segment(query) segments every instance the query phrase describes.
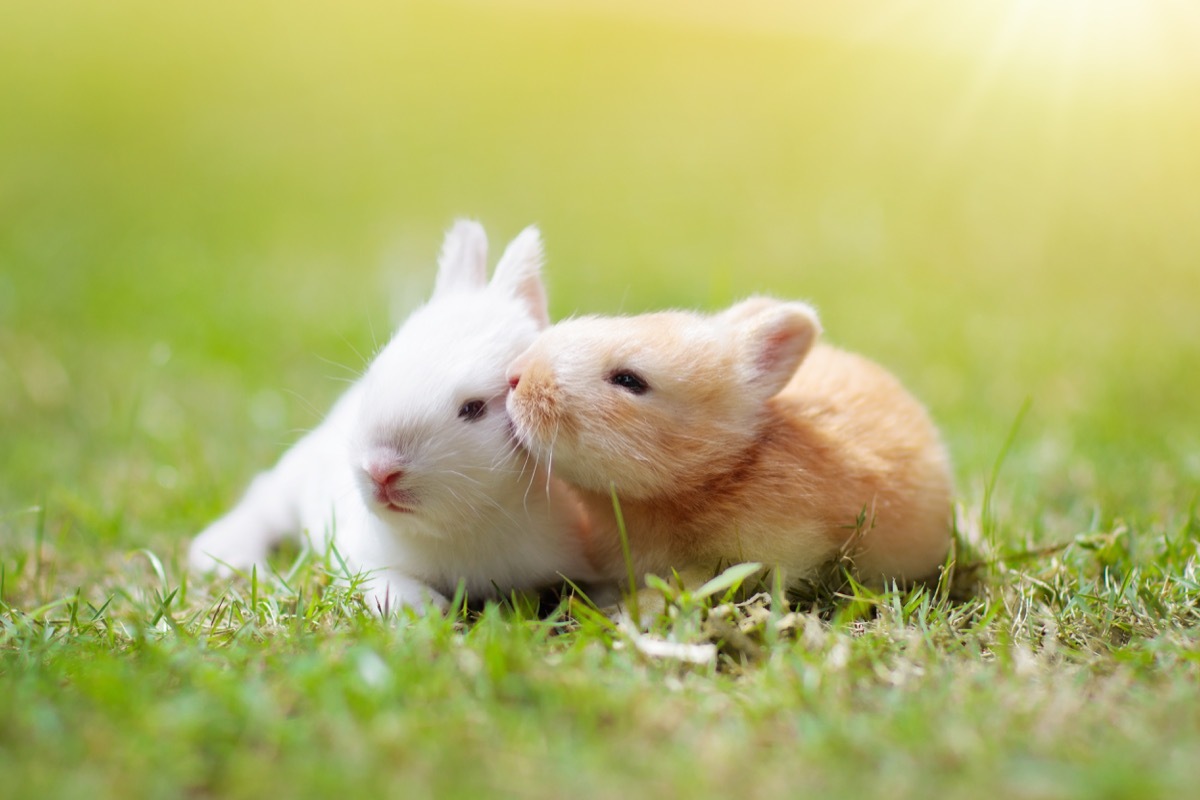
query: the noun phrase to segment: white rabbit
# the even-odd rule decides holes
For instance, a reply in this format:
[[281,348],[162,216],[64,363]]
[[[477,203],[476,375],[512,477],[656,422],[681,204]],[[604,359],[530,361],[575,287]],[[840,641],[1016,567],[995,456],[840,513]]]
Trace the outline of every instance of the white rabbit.
[[341,397],[322,424],[288,450],[274,468],[257,476],[240,502],[190,543],[189,563],[197,572],[262,564],[271,547],[289,535],[306,535],[319,550],[333,543],[351,568],[368,573],[363,589],[368,606],[383,614],[401,607],[444,606],[461,579],[471,599],[487,598],[511,589],[544,586],[566,576],[586,581],[592,573],[583,554],[581,507],[569,489],[551,477],[515,443],[505,405],[508,366],[549,322],[541,278],[542,247],[537,229],[528,227],[510,243],[487,283],[486,236],[479,224],[460,220],[445,236],[433,298],[408,318],[358,382]]

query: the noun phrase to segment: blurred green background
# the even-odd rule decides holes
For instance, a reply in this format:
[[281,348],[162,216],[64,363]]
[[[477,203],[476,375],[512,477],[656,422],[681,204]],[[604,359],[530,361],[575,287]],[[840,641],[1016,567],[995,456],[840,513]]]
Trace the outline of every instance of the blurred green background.
[[49,534],[107,545],[148,542],[176,548],[320,416],[413,299],[428,289],[441,232],[459,215],[483,220],[496,248],[531,221],[544,230],[553,314],[637,312],[666,306],[718,308],[755,291],[810,299],[821,309],[829,338],[892,367],[935,412],[956,458],[962,499],[971,508],[1025,397],[1033,402],[1003,477],[1006,497],[1028,513],[1013,537],[1071,534],[1095,516],[1155,517],[1191,500],[1200,484],[1200,16],[1186,3],[1113,0],[787,4],[536,2],[169,4],[124,1],[2,5],[0,60],[0,536],[31,535],[34,505],[45,504]]

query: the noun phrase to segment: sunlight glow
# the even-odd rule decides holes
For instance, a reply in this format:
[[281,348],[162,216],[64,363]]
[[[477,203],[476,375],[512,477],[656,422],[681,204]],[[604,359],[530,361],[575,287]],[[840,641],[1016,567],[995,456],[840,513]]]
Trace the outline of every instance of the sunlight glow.
[[982,58],[991,72],[1001,68],[1041,70],[1071,61],[1077,68],[1109,73],[1158,73],[1181,69],[1200,70],[1200,5],[1190,0],[897,0],[883,4],[875,0],[841,0],[835,3],[798,4],[788,0],[752,0],[734,5],[721,0],[680,0],[649,4],[628,0],[607,0],[592,4],[614,14],[646,16],[730,29],[742,28],[777,34],[859,40],[864,43],[932,52],[948,52]]

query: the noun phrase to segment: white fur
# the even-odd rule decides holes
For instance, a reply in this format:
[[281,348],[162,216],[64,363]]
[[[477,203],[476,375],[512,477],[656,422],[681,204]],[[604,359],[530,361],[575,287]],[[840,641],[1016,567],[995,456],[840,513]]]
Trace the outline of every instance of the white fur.
[[[261,565],[271,547],[287,536],[304,533],[319,550],[333,543],[352,569],[370,573],[364,587],[368,606],[383,613],[402,607],[444,606],[461,579],[470,598],[492,597],[498,591],[546,585],[564,574],[581,580],[590,577],[577,532],[579,510],[572,496],[514,444],[505,405],[507,365],[531,343],[548,318],[540,277],[542,254],[538,231],[528,227],[506,248],[490,284],[486,282],[486,236],[477,222],[459,222],[446,236],[433,298],[409,317],[359,381],[344,394],[321,425],[287,451],[274,468],[256,477],[241,502],[192,541],[188,562],[197,571]],[[375,487],[366,470],[375,463],[404,470],[396,485],[411,513],[391,511],[375,498]],[[486,402],[487,413],[473,422],[458,416],[463,403],[477,399]]]

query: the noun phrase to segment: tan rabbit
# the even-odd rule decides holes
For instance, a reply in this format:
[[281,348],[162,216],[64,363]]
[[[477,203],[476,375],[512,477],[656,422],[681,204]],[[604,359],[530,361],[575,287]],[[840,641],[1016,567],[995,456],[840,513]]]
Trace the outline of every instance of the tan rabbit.
[[713,569],[723,562],[757,561],[781,571],[787,584],[812,576],[816,568],[845,552],[862,580],[872,585],[933,577],[946,556],[950,540],[952,482],[947,454],[925,409],[884,369],[862,357],[814,342],[821,329],[814,309],[802,303],[753,297],[713,317],[675,311],[624,318],[585,317],[564,321],[542,332],[510,368],[508,408],[518,439],[556,475],[578,489],[592,521],[585,545],[594,564],[610,578],[626,575],[610,490],[616,487],[638,576]]

